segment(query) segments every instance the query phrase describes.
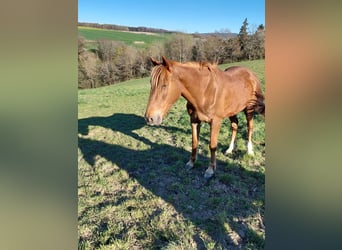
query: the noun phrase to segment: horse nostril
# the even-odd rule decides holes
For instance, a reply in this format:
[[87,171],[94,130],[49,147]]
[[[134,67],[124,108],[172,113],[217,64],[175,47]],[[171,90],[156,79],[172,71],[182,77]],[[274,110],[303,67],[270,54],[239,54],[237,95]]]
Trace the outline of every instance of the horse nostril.
[[153,117],[149,117],[145,115],[145,119],[148,124],[149,122],[149,124],[153,122]]
[[162,120],[160,115],[158,113],[157,115],[153,114],[149,116],[145,116],[145,118],[146,122],[150,125],[160,125],[161,121]]

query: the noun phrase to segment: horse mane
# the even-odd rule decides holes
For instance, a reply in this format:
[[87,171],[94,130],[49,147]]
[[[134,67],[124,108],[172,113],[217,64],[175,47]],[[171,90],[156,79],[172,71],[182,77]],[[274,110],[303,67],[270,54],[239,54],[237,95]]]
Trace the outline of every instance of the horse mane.
[[[153,67],[151,74],[151,83],[153,87],[157,87],[158,83],[161,82],[166,82],[168,79],[167,69],[164,65],[160,64]],[[184,66],[193,68],[197,68],[201,71],[207,69],[210,73],[214,73],[216,68],[217,68],[217,64],[215,63],[206,62],[202,61],[196,62],[195,61],[182,63],[176,61],[172,61],[172,64],[178,66]]]
[[160,81],[167,81],[167,69],[162,65],[158,65],[154,67],[153,68],[151,74],[151,83],[154,87],[158,87],[157,86]]
[[186,65],[192,67],[198,67],[200,70],[207,69],[210,71],[214,71],[212,70],[217,67],[217,64],[216,63],[212,63],[203,61],[198,61],[200,62],[187,62],[182,64],[182,65]]

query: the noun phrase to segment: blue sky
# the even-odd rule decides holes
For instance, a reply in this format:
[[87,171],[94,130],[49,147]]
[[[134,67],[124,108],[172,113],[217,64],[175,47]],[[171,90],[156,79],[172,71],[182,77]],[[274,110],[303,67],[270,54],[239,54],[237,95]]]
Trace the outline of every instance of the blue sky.
[[148,0],[78,0],[78,22],[91,22],[103,24],[113,24],[136,27],[141,26],[193,33],[196,32],[202,33],[218,31],[228,28],[231,32],[238,33],[245,18],[247,18],[250,30],[261,24],[265,25],[265,0],[167,0]]

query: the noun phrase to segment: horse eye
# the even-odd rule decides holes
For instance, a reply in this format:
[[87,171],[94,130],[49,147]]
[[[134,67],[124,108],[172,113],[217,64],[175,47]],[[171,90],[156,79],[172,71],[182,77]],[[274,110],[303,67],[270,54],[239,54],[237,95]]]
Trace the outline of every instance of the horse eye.
[[163,85],[160,87],[165,88],[167,87],[167,84],[161,84]]

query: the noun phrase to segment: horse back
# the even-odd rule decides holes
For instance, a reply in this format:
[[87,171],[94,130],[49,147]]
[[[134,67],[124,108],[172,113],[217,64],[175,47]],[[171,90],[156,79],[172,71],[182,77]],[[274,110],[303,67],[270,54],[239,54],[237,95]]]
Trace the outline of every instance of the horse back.
[[[237,84],[241,82],[248,85],[248,83],[253,90],[259,92],[257,93],[261,93],[260,81],[259,80],[253,71],[252,71],[245,67],[241,66],[232,66],[224,70],[224,73],[229,76],[233,78],[233,80],[232,82]],[[243,81],[238,81],[238,79],[240,79]],[[245,86],[245,87],[249,87],[250,86]]]
[[226,114],[235,114],[249,107],[254,108],[263,104],[264,97],[261,89],[260,82],[254,72],[245,67],[239,66],[233,66],[224,70],[223,75],[223,79],[222,83],[223,88],[222,92],[225,93],[224,101]]

